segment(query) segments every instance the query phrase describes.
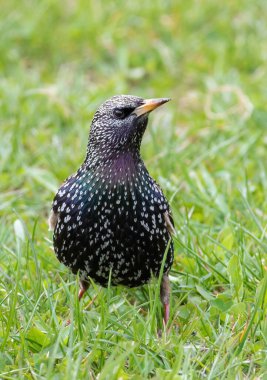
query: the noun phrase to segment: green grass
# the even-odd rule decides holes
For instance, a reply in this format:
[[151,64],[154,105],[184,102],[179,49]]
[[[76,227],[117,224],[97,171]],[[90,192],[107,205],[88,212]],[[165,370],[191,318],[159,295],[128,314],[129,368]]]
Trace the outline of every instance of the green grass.
[[[0,379],[169,379],[264,379],[267,374],[266,356],[267,344],[267,259],[267,155],[266,28],[267,6],[265,0],[216,2],[212,1],[125,1],[18,1],[1,1],[0,32],[0,132]],[[174,100],[151,115],[150,123],[143,142],[142,153],[150,172],[161,185],[171,202],[177,230],[175,241],[175,260],[171,275],[172,289],[170,331],[157,338],[157,330],[163,326],[156,282],[139,289],[114,288],[103,289],[93,284],[81,304],[77,302],[78,281],[55,257],[46,222],[53,196],[60,183],[78,168],[84,157],[90,121],[97,106],[108,97],[119,93],[135,94],[144,97],[170,97]],[[69,317],[73,323],[66,326]]]

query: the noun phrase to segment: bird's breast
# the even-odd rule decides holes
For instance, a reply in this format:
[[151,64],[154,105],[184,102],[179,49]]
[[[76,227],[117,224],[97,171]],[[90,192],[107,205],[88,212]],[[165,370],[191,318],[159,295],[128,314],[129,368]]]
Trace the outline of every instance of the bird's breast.
[[64,184],[57,196],[59,218],[54,235],[54,243],[56,252],[60,260],[71,267],[73,271],[84,270],[99,282],[103,276],[103,284],[108,277],[108,268],[113,268],[116,278],[129,278],[129,273],[133,271],[139,273],[131,283],[135,284],[139,275],[146,282],[150,276],[151,270],[155,272],[159,270],[163,253],[168,243],[169,235],[164,220],[164,213],[168,206],[164,197],[160,190],[149,176],[146,170],[130,171],[127,167],[117,171],[115,176],[107,176],[106,171],[102,169],[97,172],[91,172],[79,173],[79,177]]

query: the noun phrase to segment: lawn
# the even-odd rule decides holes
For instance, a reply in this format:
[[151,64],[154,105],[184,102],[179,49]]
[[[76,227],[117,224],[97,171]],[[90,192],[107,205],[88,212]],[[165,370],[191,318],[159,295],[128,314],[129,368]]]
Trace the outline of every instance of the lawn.
[[[1,2],[0,29],[0,216],[0,379],[7,379],[175,379],[263,379],[267,377],[267,292],[267,81],[267,4],[265,0],[216,1],[97,1],[12,0]],[[47,219],[53,197],[58,187],[69,174],[75,172],[84,159],[90,122],[97,106],[113,94],[134,94],[145,98],[171,97],[172,101],[153,113],[142,146],[142,155],[151,174],[160,184],[171,203],[177,232],[175,239],[175,259],[171,276],[172,295],[169,331],[164,330],[156,280],[141,288],[129,289],[121,287],[104,289],[93,283],[80,305],[77,300],[78,279],[56,260],[52,246],[52,233],[48,232]],[[158,337],[157,329],[162,329],[162,337]]]

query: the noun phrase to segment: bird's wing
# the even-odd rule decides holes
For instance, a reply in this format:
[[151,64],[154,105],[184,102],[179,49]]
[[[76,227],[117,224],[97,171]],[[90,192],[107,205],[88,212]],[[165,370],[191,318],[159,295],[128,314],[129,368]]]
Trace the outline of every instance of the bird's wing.
[[56,212],[52,209],[51,208],[50,214],[48,219],[49,231],[54,231],[56,225],[58,220],[59,214],[60,213]]
[[[52,204],[52,208],[48,219],[49,231],[54,231],[55,228],[60,215],[59,216],[60,208],[60,207],[64,201],[65,200],[61,197],[59,195],[60,190],[66,186],[66,184],[70,184],[71,185],[73,180],[75,179],[75,174],[71,175],[63,182],[55,196]],[[66,192],[66,190],[63,191]]]
[[167,212],[166,210],[164,214],[164,218],[166,225],[167,229],[170,235],[172,235],[176,233],[174,225],[173,219],[170,213],[171,212],[167,210]]
[[168,231],[170,235],[172,235],[176,233],[174,225],[174,223],[170,207],[166,198],[165,197],[163,192],[160,186],[157,182],[154,181],[155,187],[156,185],[158,189],[162,195],[165,200],[167,206],[167,210],[163,214],[166,226]]

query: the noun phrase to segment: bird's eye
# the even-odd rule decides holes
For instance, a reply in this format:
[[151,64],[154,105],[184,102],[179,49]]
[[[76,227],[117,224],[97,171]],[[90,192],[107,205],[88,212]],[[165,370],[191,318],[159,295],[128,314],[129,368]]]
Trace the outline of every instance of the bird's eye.
[[127,107],[123,108],[115,108],[114,111],[114,116],[118,119],[123,119],[125,118],[133,112],[134,108],[130,107]]
[[123,109],[116,108],[114,111],[114,113],[115,117],[119,119],[123,119],[125,117],[125,113]]

